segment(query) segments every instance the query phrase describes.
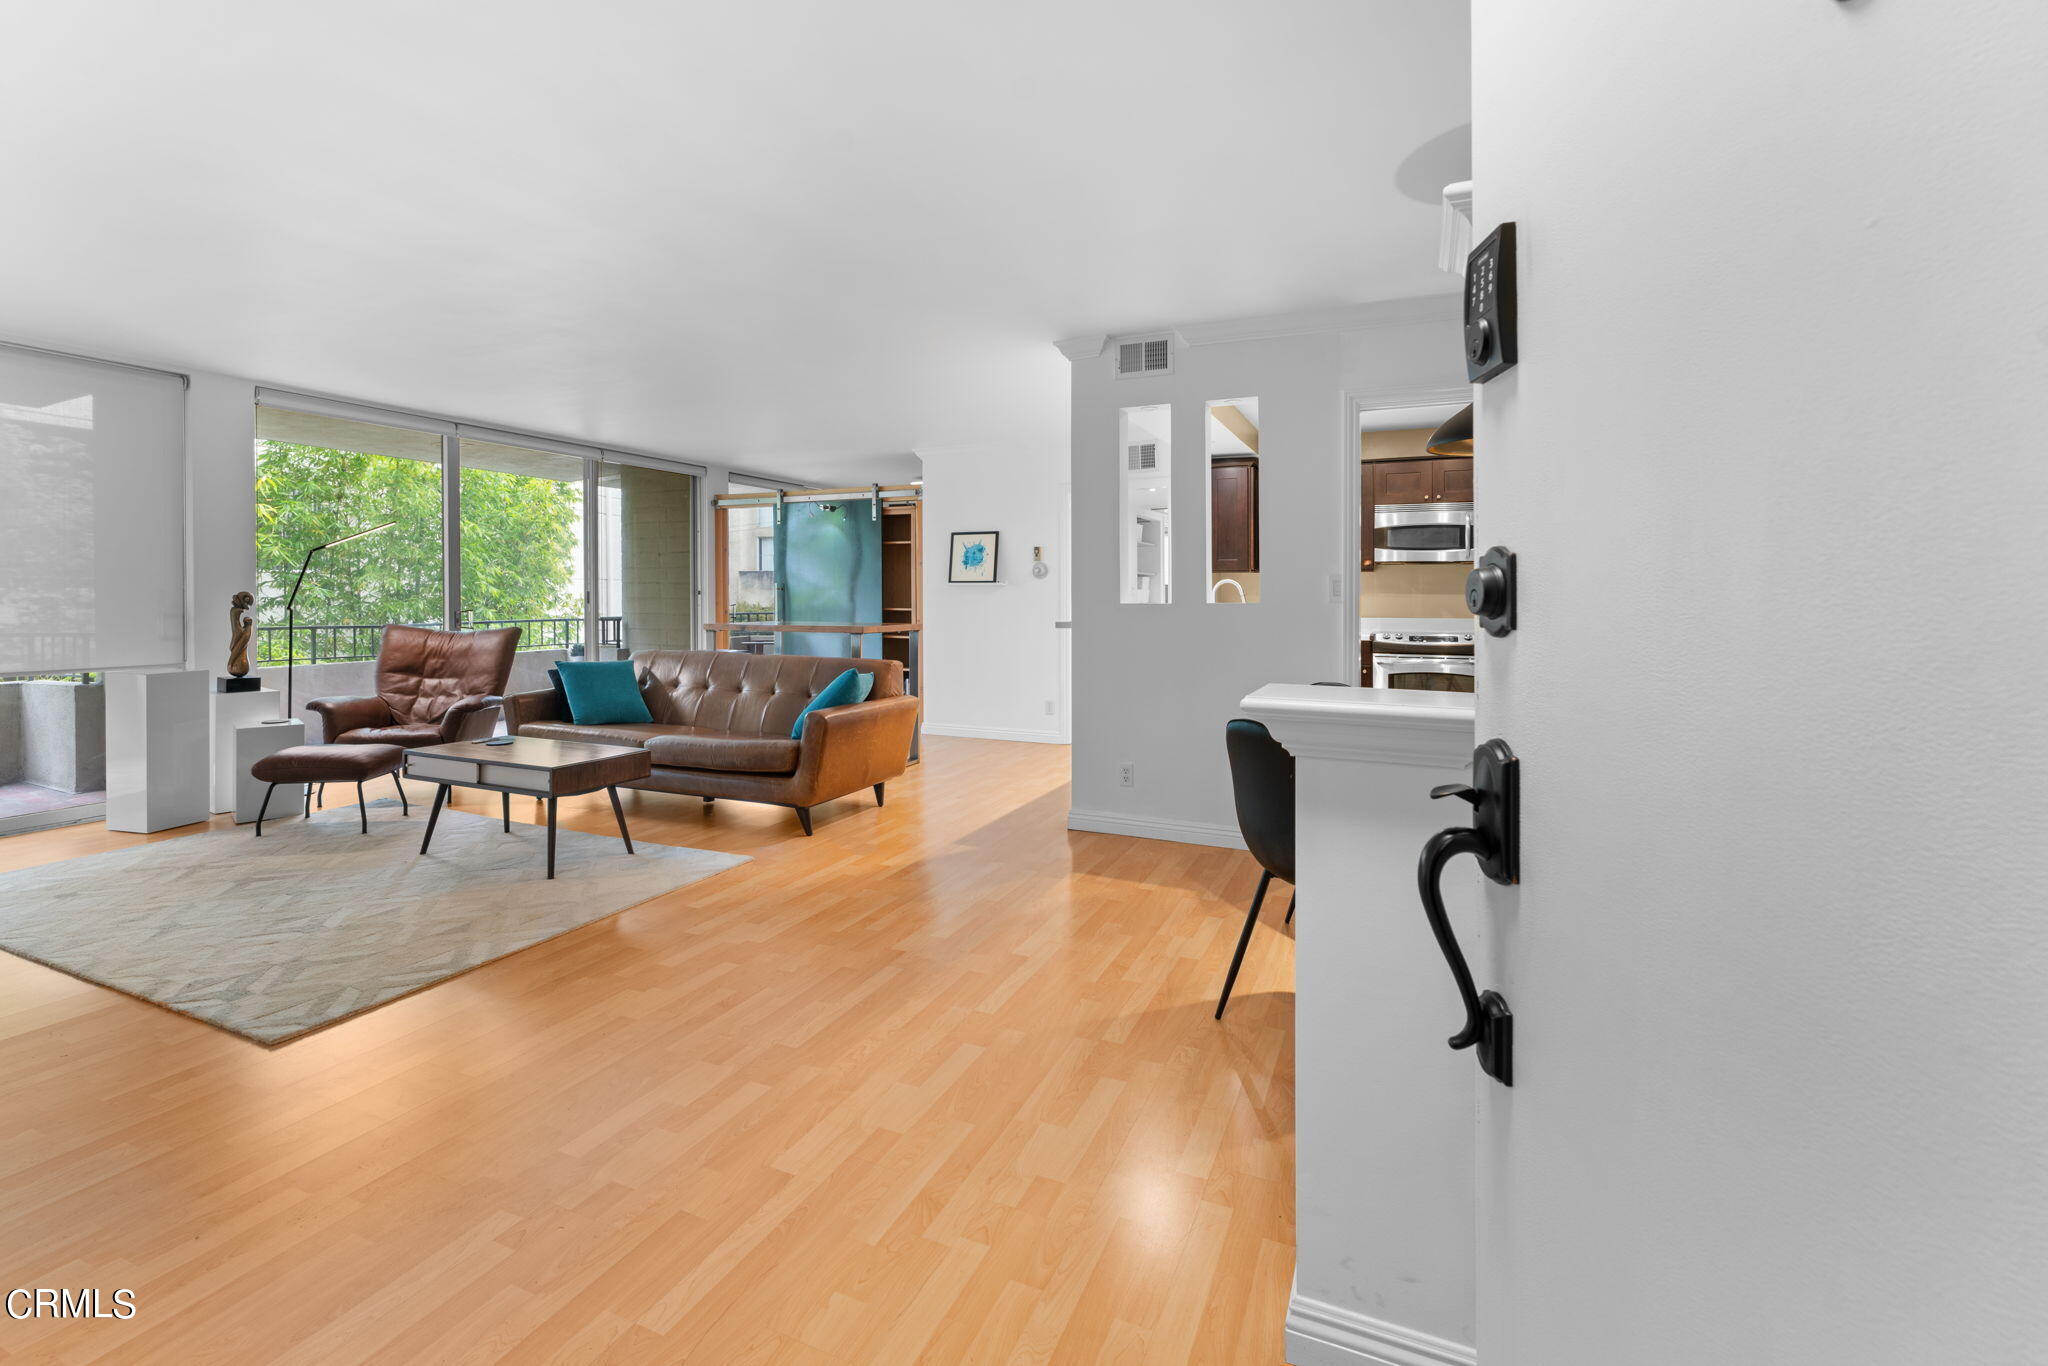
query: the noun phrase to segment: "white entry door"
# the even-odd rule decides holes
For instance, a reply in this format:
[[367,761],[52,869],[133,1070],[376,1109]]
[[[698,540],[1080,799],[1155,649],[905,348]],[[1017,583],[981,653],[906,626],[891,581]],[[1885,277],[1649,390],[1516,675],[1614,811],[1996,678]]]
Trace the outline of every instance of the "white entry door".
[[1485,536],[1519,555],[1520,629],[1479,651],[1479,737],[1504,737],[1521,756],[1521,885],[1491,889],[1480,983],[1507,996],[1518,1036],[1513,1089],[1479,1079],[1478,1358],[1486,1366],[2017,1366],[2048,1361],[2048,643],[2042,588],[2048,548],[2048,7],[2022,0],[1735,0],[1699,6],[1616,0],[1474,0],[1475,233],[1518,222],[1521,363],[1480,391],[1475,468]]

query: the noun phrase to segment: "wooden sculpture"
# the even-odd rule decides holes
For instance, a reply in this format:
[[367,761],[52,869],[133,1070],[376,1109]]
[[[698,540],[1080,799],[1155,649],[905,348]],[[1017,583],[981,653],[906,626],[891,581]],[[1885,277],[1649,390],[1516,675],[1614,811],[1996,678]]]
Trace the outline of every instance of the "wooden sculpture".
[[254,595],[248,591],[239,591],[231,598],[230,615],[231,638],[229,650],[228,673],[238,679],[247,675],[251,668],[249,653],[254,627],[253,613]]

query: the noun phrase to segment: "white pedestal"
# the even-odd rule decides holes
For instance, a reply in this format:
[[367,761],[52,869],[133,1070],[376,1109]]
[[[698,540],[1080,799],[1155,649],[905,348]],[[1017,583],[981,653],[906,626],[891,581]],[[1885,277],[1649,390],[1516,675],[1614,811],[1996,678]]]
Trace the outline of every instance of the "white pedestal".
[[[251,777],[249,770],[258,759],[282,749],[305,744],[305,724],[297,720],[270,723],[256,722],[236,727],[232,733],[233,751],[231,762],[234,778],[233,809],[237,824],[251,823],[256,820],[269,784]],[[279,785],[270,802],[264,819],[298,815],[304,810],[304,788],[300,783]]]
[[282,695],[277,689],[264,688],[253,691],[230,693],[210,692],[212,746],[211,750],[210,810],[217,814],[237,809],[237,777],[246,774],[246,764],[238,765],[236,759],[236,729],[282,716]]
[[115,831],[146,833],[205,821],[208,817],[209,741],[208,673],[196,670],[111,671],[106,677],[107,827]]

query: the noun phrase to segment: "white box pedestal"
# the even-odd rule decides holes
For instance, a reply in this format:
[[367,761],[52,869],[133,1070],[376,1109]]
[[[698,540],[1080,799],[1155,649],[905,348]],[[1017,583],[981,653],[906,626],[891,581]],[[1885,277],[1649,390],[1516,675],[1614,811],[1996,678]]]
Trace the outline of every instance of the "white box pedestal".
[[146,833],[202,822],[208,818],[209,740],[208,673],[197,670],[110,671],[106,676],[107,828],[116,831]]
[[[251,777],[248,771],[258,759],[285,748],[305,744],[305,726],[302,721],[290,720],[267,724],[260,722],[239,725],[232,733],[233,745],[232,770],[235,776],[233,811],[237,824],[254,823],[270,784]],[[304,788],[300,783],[281,784],[271,799],[264,819],[268,820],[300,814],[304,809]]]
[[282,716],[282,695],[277,689],[263,688],[258,690],[232,693],[210,692],[212,749],[210,810],[217,814],[237,809],[237,776],[246,774],[246,764],[238,767],[236,759],[236,731],[239,727]]

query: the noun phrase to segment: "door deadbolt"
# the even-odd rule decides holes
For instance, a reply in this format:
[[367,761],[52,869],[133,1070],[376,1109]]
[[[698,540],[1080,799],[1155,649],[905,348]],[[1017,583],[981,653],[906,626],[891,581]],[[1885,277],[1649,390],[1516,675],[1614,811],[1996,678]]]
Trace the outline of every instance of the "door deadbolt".
[[1515,629],[1516,602],[1515,555],[1502,547],[1496,546],[1487,551],[1467,577],[1465,588],[1466,605],[1488,634],[1498,637],[1507,635]]

